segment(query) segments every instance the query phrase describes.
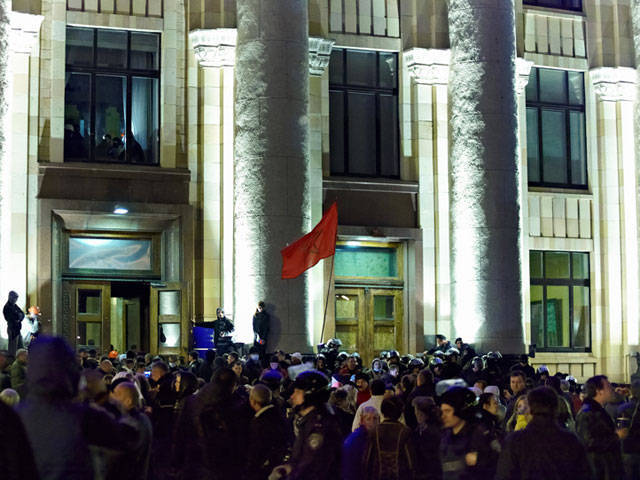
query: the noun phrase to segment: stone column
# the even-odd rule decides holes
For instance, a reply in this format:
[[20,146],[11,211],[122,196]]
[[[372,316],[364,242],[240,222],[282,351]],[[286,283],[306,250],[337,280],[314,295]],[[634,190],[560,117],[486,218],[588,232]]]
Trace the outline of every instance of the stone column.
[[307,2],[296,0],[237,0],[238,34],[236,56],[236,124],[234,186],[234,316],[238,340],[248,342],[253,339],[252,317],[258,301],[264,300],[272,319],[268,349],[281,348],[287,351],[311,351],[312,326],[309,321],[309,303],[306,273],[293,280],[281,280],[281,249],[310,230],[308,129],[309,53]]
[[[0,56],[0,208],[0,219],[4,221],[0,225],[0,246],[6,245],[6,237],[10,236],[10,232],[4,228],[6,224],[8,211],[6,207],[5,191],[8,186],[6,170],[9,166],[10,158],[9,143],[7,131],[9,132],[8,106],[11,96],[9,80],[9,55],[5,52],[9,52],[10,42],[11,20],[10,21],[11,7],[11,0],[0,0],[0,52],[4,52]],[[2,280],[0,295],[5,295],[6,286]]]
[[423,235],[424,334],[428,336],[443,334],[447,336],[451,335],[450,298],[449,234],[448,97],[447,93],[449,78],[450,50],[413,48],[404,53],[404,62],[412,78],[412,145],[418,166],[420,188],[419,199],[419,220]]
[[515,85],[515,61],[516,55],[514,1],[449,0],[449,30],[452,55],[449,87],[450,101],[450,170],[452,321],[455,334],[476,345],[478,351],[497,350],[506,353],[522,353],[524,349],[522,320],[519,191],[517,112]]
[[600,368],[617,381],[621,381],[625,378],[628,366],[623,363],[629,344],[638,346],[638,272],[636,167],[634,147],[633,107],[636,96],[636,71],[631,68],[620,67],[614,68],[603,67],[590,70],[589,75],[596,95],[597,137],[597,169],[592,176],[594,197],[598,199],[599,237],[600,248],[599,265],[594,261],[591,270],[600,273],[600,290],[603,296],[600,301],[603,320],[600,346],[602,363]]

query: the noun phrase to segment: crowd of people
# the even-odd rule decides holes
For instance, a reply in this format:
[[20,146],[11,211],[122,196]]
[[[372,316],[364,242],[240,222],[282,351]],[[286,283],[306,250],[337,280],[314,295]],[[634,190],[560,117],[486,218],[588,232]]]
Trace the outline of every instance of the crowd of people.
[[459,480],[566,479],[619,480],[640,478],[640,418],[636,418],[640,396],[640,382],[627,388],[612,386],[604,375],[594,376],[580,386],[571,376],[530,367],[526,355],[514,363],[505,361],[497,351],[479,355],[459,338],[454,345],[439,334],[435,348],[414,356],[385,351],[366,366],[358,354],[342,352],[339,339],[330,340],[316,356],[278,351],[269,355],[254,345],[246,356],[233,351],[220,355],[212,348],[203,359],[194,350],[187,357],[156,357],[133,350],[120,354],[81,349],[76,353],[62,338],[41,336],[13,357],[0,351],[0,479],[80,480],[89,479],[148,479],[347,480],[436,479]]

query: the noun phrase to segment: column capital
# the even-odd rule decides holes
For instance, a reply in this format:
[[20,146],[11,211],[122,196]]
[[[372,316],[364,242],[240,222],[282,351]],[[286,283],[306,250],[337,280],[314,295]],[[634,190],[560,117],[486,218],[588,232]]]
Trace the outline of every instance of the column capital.
[[636,97],[637,73],[635,69],[627,67],[601,67],[589,70],[589,75],[597,97],[603,101],[634,101]]
[[235,55],[237,36],[237,30],[230,28],[219,28],[217,29],[197,29],[190,32],[189,37],[197,59],[200,66],[205,67],[233,67],[235,64]]
[[403,52],[403,59],[408,70],[417,83],[432,85],[439,84],[444,85],[448,84],[449,78],[449,69],[451,53],[449,49],[435,49],[413,48]]
[[319,37],[309,37],[309,73],[313,76],[322,76],[329,64],[331,53],[335,40],[327,39]]
[[10,52],[23,53],[30,55],[34,53],[34,48],[38,44],[39,38],[40,27],[44,18],[42,15],[36,15],[12,11],[10,14],[10,26],[11,30],[10,39]]
[[516,87],[516,91],[518,95],[522,93],[526,87],[529,81],[529,76],[532,68],[534,64],[534,62],[518,57],[516,59],[516,81],[515,83]]

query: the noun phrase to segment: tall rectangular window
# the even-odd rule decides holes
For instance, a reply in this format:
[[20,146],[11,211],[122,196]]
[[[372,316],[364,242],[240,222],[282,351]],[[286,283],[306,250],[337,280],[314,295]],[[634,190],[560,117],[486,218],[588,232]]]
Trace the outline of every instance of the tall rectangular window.
[[529,185],[566,188],[586,189],[588,184],[586,162],[584,74],[579,72],[540,68],[533,67],[526,90],[526,101],[528,180]]
[[329,70],[330,80],[330,167],[332,175],[340,175],[399,178],[399,170],[398,75],[397,53],[336,48],[332,52]]
[[582,0],[525,0],[522,2],[526,5],[532,5],[544,7],[554,8],[566,10],[578,11],[582,11]]
[[77,161],[111,163],[129,163],[155,165],[159,163],[159,129],[160,35],[153,33],[72,27],[66,27],[66,61],[64,161]]
[[576,252],[542,251],[530,251],[530,296],[531,318],[531,343],[536,344],[539,351],[590,351],[591,346],[590,323],[590,290],[589,257],[588,253]]

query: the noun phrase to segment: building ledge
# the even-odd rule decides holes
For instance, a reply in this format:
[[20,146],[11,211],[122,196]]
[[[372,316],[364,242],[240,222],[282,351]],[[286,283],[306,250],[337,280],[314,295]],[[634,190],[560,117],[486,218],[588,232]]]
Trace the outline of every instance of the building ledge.
[[420,191],[418,182],[377,178],[329,177],[323,179],[323,190],[342,190],[392,193],[405,193],[416,194]]

